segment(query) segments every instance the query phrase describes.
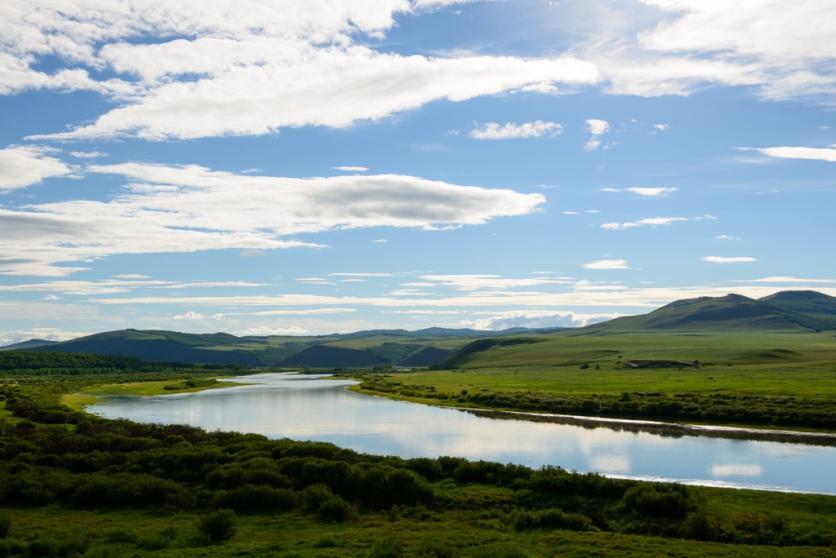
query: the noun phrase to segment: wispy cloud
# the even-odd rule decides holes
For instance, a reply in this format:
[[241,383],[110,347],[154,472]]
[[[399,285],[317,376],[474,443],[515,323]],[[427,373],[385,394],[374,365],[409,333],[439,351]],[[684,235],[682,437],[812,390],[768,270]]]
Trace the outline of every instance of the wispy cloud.
[[758,258],[747,256],[703,256],[700,261],[716,264],[728,264],[749,263],[756,262]]
[[606,187],[599,189],[603,192],[611,193],[626,192],[632,193],[644,197],[663,197],[674,192],[678,191],[678,187],[635,187],[621,188]]
[[345,165],[341,166],[335,166],[331,169],[346,172],[353,172],[360,173],[365,172],[369,170],[369,168],[364,166],[358,166]]
[[582,267],[593,270],[618,270],[629,269],[628,261],[624,259],[603,259],[585,263]]
[[473,138],[479,140],[500,140],[534,138],[553,137],[561,134],[563,130],[563,126],[558,123],[549,121],[535,120],[537,121],[519,123],[509,122],[502,124],[494,122],[489,122],[471,130],[470,135]]
[[629,222],[614,222],[601,224],[601,228],[607,230],[624,230],[647,226],[667,226],[679,222],[685,222],[690,219],[683,217],[655,217],[653,218],[645,218],[637,221]]
[[784,146],[757,148],[738,148],[738,150],[745,151],[754,151],[759,153],[768,157],[786,159],[794,159],[813,160],[829,162],[836,162],[836,145],[820,148],[813,147],[795,146]]

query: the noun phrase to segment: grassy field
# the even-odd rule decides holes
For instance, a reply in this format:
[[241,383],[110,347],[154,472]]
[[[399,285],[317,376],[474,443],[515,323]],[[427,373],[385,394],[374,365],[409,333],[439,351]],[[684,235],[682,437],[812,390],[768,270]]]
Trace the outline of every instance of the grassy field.
[[[700,422],[836,430],[836,338],[831,334],[797,333],[726,333],[720,334],[633,334],[590,336],[562,334],[492,344],[488,341],[458,355],[456,369],[394,373],[383,376],[367,376],[357,390],[417,401],[465,406]],[[630,363],[670,361],[661,367],[632,368]]]

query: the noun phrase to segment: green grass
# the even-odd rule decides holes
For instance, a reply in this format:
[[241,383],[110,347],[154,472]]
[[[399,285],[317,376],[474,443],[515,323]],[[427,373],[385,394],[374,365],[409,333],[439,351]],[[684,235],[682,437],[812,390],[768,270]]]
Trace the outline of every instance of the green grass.
[[[836,338],[831,334],[797,333],[724,333],[716,334],[630,334],[595,336],[562,333],[531,338],[532,342],[495,345],[483,350],[460,353],[458,369],[389,374],[385,377],[370,378],[353,389],[416,401],[467,406],[630,417],[832,430],[836,405]],[[633,360],[699,361],[699,367],[633,369],[625,365]],[[657,404],[673,403],[691,406],[685,410],[666,410]]]
[[[784,547],[728,544],[605,532],[579,532],[557,529],[518,531],[502,520],[502,514],[490,509],[454,510],[401,509],[393,512],[364,512],[344,524],[321,523],[307,513],[291,512],[267,515],[239,515],[236,535],[222,544],[207,544],[195,529],[200,513],[123,510],[93,511],[47,506],[38,508],[0,508],[0,513],[13,517],[9,539],[27,541],[37,538],[64,541],[83,541],[90,555],[119,556],[129,555],[170,557],[183,556],[302,556],[369,556],[371,549],[382,540],[391,540],[407,557],[435,556],[426,552],[431,548],[442,548],[459,557],[508,556],[526,556],[530,557],[571,556],[631,557],[660,556],[819,557],[834,556],[833,547]],[[836,533],[836,498],[710,489],[704,489],[711,505],[740,517],[762,509],[780,515],[791,515],[797,528]],[[143,541],[165,539],[166,547],[152,552],[142,549]],[[464,487],[463,492],[477,493],[478,487]]]
[[194,379],[169,380],[100,384],[85,387],[82,392],[63,394],[60,399],[61,403],[75,410],[80,410],[95,403],[101,398],[116,396],[149,396],[179,393],[190,393],[219,388],[240,386],[245,384],[233,382],[218,381],[215,377]]

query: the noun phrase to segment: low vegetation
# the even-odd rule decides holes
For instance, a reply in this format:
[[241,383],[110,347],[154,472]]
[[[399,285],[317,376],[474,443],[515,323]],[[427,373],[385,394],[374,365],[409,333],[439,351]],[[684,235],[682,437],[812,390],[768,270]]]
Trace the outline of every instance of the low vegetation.
[[[261,436],[219,432],[209,433],[191,427],[146,425],[100,419],[59,404],[60,395],[70,391],[94,391],[105,375],[15,375],[0,390],[7,416],[0,427],[0,507],[0,556],[116,556],[155,553],[160,555],[491,556],[552,556],[557,548],[580,555],[644,555],[673,551],[681,555],[832,556],[836,526],[836,498],[687,487],[576,474],[555,467],[537,470],[514,465],[470,461],[453,457],[409,459],[364,455],[328,444],[267,439]],[[136,373],[121,371],[109,376],[110,384],[136,381]],[[157,382],[168,385],[186,381],[180,370]],[[192,382],[203,379],[191,369]]]

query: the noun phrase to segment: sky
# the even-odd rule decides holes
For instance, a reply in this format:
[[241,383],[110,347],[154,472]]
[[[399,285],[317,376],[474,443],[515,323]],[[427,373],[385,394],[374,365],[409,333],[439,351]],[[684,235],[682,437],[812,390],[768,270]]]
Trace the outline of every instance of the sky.
[[814,289],[836,296],[836,3],[817,0],[473,0],[181,0],[4,0],[0,13],[0,344],[36,337],[56,340],[126,327],[255,335],[345,332],[374,328],[472,327],[482,328],[577,326],[649,310],[677,299],[738,293],[757,298],[784,289]]

